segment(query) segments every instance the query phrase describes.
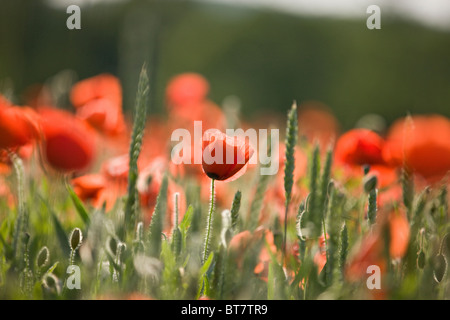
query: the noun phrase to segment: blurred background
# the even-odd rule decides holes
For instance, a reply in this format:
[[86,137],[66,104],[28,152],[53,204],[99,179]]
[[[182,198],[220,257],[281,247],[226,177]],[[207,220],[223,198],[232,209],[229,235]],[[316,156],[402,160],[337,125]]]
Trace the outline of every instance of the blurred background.
[[[211,83],[210,98],[220,105],[230,97],[239,97],[243,119],[278,114],[282,117],[295,99],[299,104],[311,100],[320,101],[332,110],[344,130],[357,126],[365,114],[378,114],[388,123],[409,113],[438,113],[450,116],[450,0],[407,0],[387,1],[343,0],[211,0],[207,1],[143,0],[0,0],[0,91],[10,96],[18,103],[22,102],[24,93],[34,84],[51,83],[56,87],[104,72],[115,74],[121,79],[124,90],[124,108],[129,110],[133,107],[139,71],[144,61],[148,62],[152,84],[152,112],[162,112],[164,108],[164,88],[171,77],[182,72],[198,72],[205,76]],[[67,6],[72,4],[80,5],[82,30],[67,30]],[[381,7],[381,30],[368,30],[366,9],[372,3]]]

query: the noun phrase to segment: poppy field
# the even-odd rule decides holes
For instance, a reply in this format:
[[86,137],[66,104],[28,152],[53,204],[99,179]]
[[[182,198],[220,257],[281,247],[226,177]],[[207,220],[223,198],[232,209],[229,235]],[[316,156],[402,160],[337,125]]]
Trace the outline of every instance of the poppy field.
[[[244,122],[238,114],[224,109],[209,98],[211,83],[199,73],[175,74],[165,87],[165,112],[161,115],[148,114],[151,85],[145,64],[140,73],[133,112],[125,112],[122,105],[122,84],[116,76],[106,73],[79,80],[68,89],[71,109],[60,109],[45,86],[28,94],[25,104],[16,105],[4,95],[0,96],[0,299],[92,299],[213,300],[418,299],[450,299],[447,259],[450,254],[448,210],[448,171],[450,167],[450,119],[438,114],[408,114],[392,123],[385,133],[366,128],[354,128],[340,133],[338,121],[328,109],[319,103],[294,101],[281,125]],[[246,137],[230,137],[225,129],[279,128],[279,136],[270,135],[256,146]],[[194,124],[201,122],[201,141],[190,140],[183,148],[199,143],[201,153],[177,149],[172,133],[180,127],[194,136]],[[267,141],[266,155],[278,168],[274,174],[261,174],[270,163],[250,160],[261,156],[261,147]],[[174,153],[184,161],[174,161]],[[200,156],[200,162],[191,161]]]

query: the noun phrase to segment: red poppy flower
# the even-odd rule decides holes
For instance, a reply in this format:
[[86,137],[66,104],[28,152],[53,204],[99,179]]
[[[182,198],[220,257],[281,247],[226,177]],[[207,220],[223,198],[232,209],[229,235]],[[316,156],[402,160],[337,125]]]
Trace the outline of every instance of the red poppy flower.
[[[200,163],[196,163],[196,159],[200,159],[201,155],[201,148],[196,146],[202,146],[202,136],[207,130],[212,129],[225,130],[226,124],[226,118],[222,110],[215,104],[209,101],[204,101],[200,103],[190,104],[180,108],[169,110],[169,115],[168,124],[171,132],[179,128],[185,129],[189,131],[191,139],[191,151],[190,158],[186,158],[184,163],[178,166],[180,171],[186,174],[198,178],[204,174]],[[196,131],[201,125],[201,130]]]
[[353,129],[342,135],[338,140],[336,144],[334,157],[336,165],[343,168],[345,172],[351,176],[361,177],[363,173],[362,165],[370,165],[370,172],[376,175],[378,179],[378,183],[379,187],[385,187],[390,185],[397,180],[397,174],[395,168],[384,161],[383,154],[383,149],[385,146],[385,140],[375,132],[367,129]]
[[0,103],[0,149],[8,149],[17,148],[31,143],[33,139],[39,138],[39,124],[38,117],[32,109],[25,107],[10,106],[6,100]]
[[231,239],[228,245],[228,250],[231,259],[235,262],[238,267],[241,267],[244,261],[245,256],[247,251],[252,247],[260,242],[263,236],[265,231],[263,227],[259,227],[252,232],[245,230],[234,235]]
[[264,281],[268,282],[269,266],[270,262],[273,256],[277,254],[277,248],[274,241],[274,236],[272,232],[268,230],[265,230],[264,235],[267,246],[264,244],[262,248],[258,258],[258,262],[254,269],[254,273],[260,277]]
[[43,108],[38,110],[42,118],[42,128],[45,140],[43,144],[43,153],[47,161],[54,169],[67,172],[70,171],[77,171],[85,169],[93,162],[95,155],[95,134],[87,124],[66,111],[47,108]]
[[99,174],[89,174],[75,178],[71,181],[74,191],[82,201],[85,201],[93,198],[97,198],[100,191],[106,187],[107,181],[103,175]]
[[[8,184],[5,180],[5,178],[0,176],[0,201],[5,203],[9,206],[7,207],[13,207],[15,204],[16,203],[14,198],[13,191],[12,193]],[[0,170],[0,172],[1,174],[2,172]],[[1,165],[0,168],[1,169]]]
[[238,138],[239,137],[230,137],[218,130],[211,129],[204,133],[203,140],[203,148],[202,167],[207,176],[213,179],[223,181],[229,181],[234,180],[241,176],[245,171],[245,167],[254,152],[248,142]]
[[208,93],[209,89],[209,84],[207,80],[201,75],[196,73],[183,73],[172,78],[167,86],[166,91],[166,95],[169,106],[183,106],[189,104],[202,102],[206,97]]
[[428,116],[416,116],[400,119],[391,126],[387,138],[386,146],[383,151],[384,158],[388,163],[398,166],[405,166],[410,170],[432,183],[442,179],[445,174],[450,170],[450,119],[439,115],[430,115]]
[[299,108],[298,113],[299,135],[305,137],[310,143],[314,143],[318,142],[322,151],[326,151],[335,141],[339,132],[339,123],[329,108],[325,105],[317,101],[310,101],[303,103]]
[[[149,224],[151,220],[160,190],[166,165],[164,158],[156,158],[146,167],[140,172],[137,187],[140,199],[141,205],[144,211],[144,223]],[[166,219],[164,222],[164,231],[166,234],[170,234],[174,225],[175,209],[175,194],[178,194],[178,222],[182,222],[181,221],[187,208],[185,194],[182,188],[169,178],[167,191],[168,199],[167,211],[165,215]]]
[[[315,254],[314,258],[314,262],[317,266],[318,268],[318,273],[320,273],[323,269],[327,261],[326,243],[324,235],[322,234],[319,238],[319,251]],[[329,235],[327,233],[327,240],[329,239]]]
[[410,228],[408,220],[405,212],[401,210],[397,210],[395,211],[391,211],[388,217],[389,228],[390,234],[390,256],[395,259],[399,259],[403,257],[406,253],[408,247],[410,236]]
[[99,173],[87,174],[76,178],[71,181],[75,191],[81,200],[86,201],[91,201],[93,206],[96,208],[100,208],[104,206],[106,211],[110,211],[114,206],[119,198],[125,195],[127,191],[128,175],[128,155],[123,155],[108,159],[102,163],[101,170]]
[[370,130],[364,129],[353,129],[342,135],[338,140],[336,145],[335,156],[336,162],[353,166],[356,165],[366,165],[381,164],[383,163],[382,152],[384,140],[376,133]]
[[410,229],[406,214],[402,211],[396,210],[386,212],[382,212],[376,229],[372,230],[361,242],[351,256],[345,270],[346,278],[351,281],[358,281],[367,276],[367,268],[371,265],[377,265],[380,269],[381,273],[385,273],[388,263],[385,252],[385,238],[384,234],[386,227],[390,234],[389,245],[389,254],[392,259],[401,259],[406,253],[409,244],[410,234]]
[[122,89],[118,78],[110,74],[102,74],[80,81],[73,86],[70,94],[70,98],[72,103],[76,109],[77,116],[89,122],[94,127],[107,134],[115,135],[122,132],[125,128],[125,123],[122,112]]

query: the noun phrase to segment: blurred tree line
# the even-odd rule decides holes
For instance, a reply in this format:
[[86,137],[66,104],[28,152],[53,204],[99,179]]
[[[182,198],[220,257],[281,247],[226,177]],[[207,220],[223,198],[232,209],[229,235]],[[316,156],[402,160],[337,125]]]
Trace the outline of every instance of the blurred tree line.
[[68,30],[66,26],[67,14],[65,8],[51,8],[42,0],[3,0],[0,5],[0,88],[12,84],[16,98],[20,103],[21,95],[31,84],[42,83],[63,70],[73,70],[78,80],[104,72],[110,72],[120,77],[123,83],[125,108],[130,109],[133,105],[138,74],[143,62],[148,61],[152,82],[152,112],[162,111],[165,85],[172,75],[192,70],[203,74],[211,83],[211,98],[218,103],[231,94],[241,98],[243,116],[249,118],[256,114],[285,113],[293,101],[320,100],[331,108],[344,129],[353,127],[359,118],[368,113],[379,113],[389,122],[408,113],[439,113],[450,116],[450,32],[436,31],[382,13],[382,30],[367,30],[365,20],[349,20],[302,17],[265,10],[246,9],[186,1],[163,0],[115,2],[81,7],[81,30]]

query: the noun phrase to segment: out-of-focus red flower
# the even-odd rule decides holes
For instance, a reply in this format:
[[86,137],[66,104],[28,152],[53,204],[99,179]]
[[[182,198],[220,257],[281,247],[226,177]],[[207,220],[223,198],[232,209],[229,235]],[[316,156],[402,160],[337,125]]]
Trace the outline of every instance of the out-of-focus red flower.
[[11,169],[10,167],[11,161],[8,152],[5,150],[1,150],[0,153],[0,175],[4,174],[9,173]]
[[13,207],[15,204],[13,193],[12,193],[8,184],[3,177],[0,176],[0,199],[6,203],[9,207]]
[[406,254],[409,242],[410,236],[410,228],[408,220],[406,214],[403,210],[394,210],[389,213],[388,218],[389,229],[390,235],[390,256],[395,259],[400,259]]
[[94,202],[94,206],[98,208],[105,204],[107,211],[111,210],[116,203],[118,199],[125,195],[127,191],[129,167],[129,158],[128,154],[124,154],[107,159],[102,164],[100,173],[105,177],[107,184],[104,188],[100,190]]
[[207,80],[201,75],[196,73],[183,73],[171,78],[166,88],[166,94],[167,102],[170,107],[175,107],[184,106],[189,104],[202,102],[206,97],[209,91],[209,84]]
[[385,142],[383,138],[373,131],[366,129],[353,129],[340,136],[336,144],[335,152],[334,156],[336,165],[343,168],[346,173],[355,176],[363,177],[363,166],[366,165],[370,166],[370,172],[376,175],[378,179],[378,183],[380,187],[386,187],[393,183],[397,180],[397,175],[395,167],[391,166],[384,161],[383,156],[383,149],[385,146]]
[[125,130],[125,123],[122,111],[122,90],[120,82],[118,78],[110,74],[102,74],[82,80],[75,84],[72,88],[70,95],[71,102],[76,109],[77,116],[89,122],[92,126],[109,135],[115,135],[121,133]]
[[8,106],[7,102],[3,101],[0,105],[0,149],[15,149],[29,144],[34,140],[39,138],[39,120],[37,114],[31,109],[26,107]]
[[117,179],[127,184],[129,168],[129,154],[121,154],[123,155],[116,156],[108,159],[103,162],[101,169],[102,173],[107,177]]
[[318,273],[322,272],[323,269],[327,261],[327,259],[326,252],[324,252],[318,251],[314,256],[313,260],[316,265],[318,269]]
[[[164,173],[166,171],[167,167],[165,159],[161,158],[157,158],[140,172],[137,186],[141,204],[144,211],[144,223],[148,224],[150,223],[161,187]],[[174,225],[175,213],[175,194],[178,194],[178,222],[182,222],[181,221],[187,208],[186,198],[184,190],[171,179],[169,179],[167,193],[167,212],[165,213],[166,221],[164,221],[164,231],[166,234],[170,234]]]
[[317,101],[308,101],[301,104],[298,111],[299,134],[307,139],[311,143],[318,143],[322,151],[326,151],[329,147],[333,146],[338,135],[339,131],[339,123],[328,107],[322,103]]
[[274,236],[272,232],[266,229],[264,233],[264,238],[266,242],[267,246],[264,244],[259,255],[258,262],[254,269],[254,273],[260,277],[263,280],[267,282],[268,280],[269,265],[273,255],[276,255],[277,251],[277,248],[274,242]]
[[212,101],[206,100],[199,102],[188,104],[178,108],[168,110],[169,120],[170,124],[173,129],[180,128],[188,129],[192,134],[194,127],[194,121],[201,121],[202,125],[202,133],[209,129],[214,129],[225,130],[226,126],[226,118],[224,113],[220,107]]
[[170,142],[171,134],[168,123],[164,122],[164,120],[153,115],[146,125],[143,141],[141,154],[139,160],[139,162],[143,167],[152,162],[154,159],[159,158],[168,159],[170,154]]
[[383,151],[383,157],[390,164],[398,166],[404,166],[418,175],[424,178],[430,183],[436,182],[443,178],[450,169],[450,120],[444,116],[436,115],[416,115],[409,117],[403,118],[394,123],[388,132],[386,146]]
[[386,272],[387,262],[383,251],[384,249],[384,241],[382,235],[379,231],[372,231],[363,238],[352,257],[351,256],[349,262],[345,268],[345,276],[350,281],[359,281],[367,276],[367,268],[372,265],[377,265],[382,273]]
[[40,140],[41,136],[40,121],[39,117],[35,111],[27,107],[14,106],[4,97],[0,94],[0,174],[9,173],[11,169],[12,162],[9,153],[13,152],[22,159],[28,159],[31,155],[34,149],[35,143]]
[[92,163],[95,157],[95,143],[96,137],[95,133],[87,124],[70,113],[62,110],[47,108],[41,108],[39,111],[44,139],[43,144],[43,153],[47,161],[54,169],[65,172],[80,171],[88,168]]
[[[365,236],[350,257],[345,268],[345,276],[348,281],[355,282],[361,281],[361,279],[367,279],[367,268],[373,265],[378,266],[380,270],[382,279],[389,263],[387,259],[388,255],[392,259],[401,259],[406,253],[409,244],[410,236],[410,227],[405,212],[401,210],[393,210],[386,212],[382,212],[379,218],[379,223],[376,228],[371,230],[369,234]],[[389,252],[385,252],[386,248],[386,235],[389,235]],[[384,287],[382,291],[380,297],[384,296],[387,293]]]
[[335,153],[335,159],[337,163],[353,166],[357,165],[359,166],[366,165],[383,164],[382,152],[384,141],[378,134],[370,130],[364,129],[353,129],[343,134],[337,141]]
[[234,250],[235,251],[240,252],[246,249],[249,245],[253,239],[252,234],[249,230],[245,230],[241,232],[232,237],[230,241],[229,246],[230,250]]
[[125,195],[127,191],[128,171],[128,155],[121,155],[105,160],[102,164],[101,169],[99,173],[91,173],[72,179],[71,183],[72,183],[74,190],[80,199],[86,202],[90,201],[95,208],[100,208],[104,206],[106,211],[110,211],[114,206],[119,198]]
[[[326,248],[326,243],[324,235],[322,234],[319,238],[319,251],[315,254],[314,258],[314,262],[317,266],[318,268],[318,273],[320,273],[323,269],[327,261]],[[327,240],[329,239],[329,235],[327,233]]]
[[106,187],[107,181],[102,174],[89,174],[72,179],[71,183],[72,183],[74,191],[82,201],[86,201],[89,199],[97,198],[99,192]]
[[236,137],[230,137],[218,130],[208,130],[203,137],[203,146],[202,167],[207,176],[214,180],[227,181],[235,180],[245,172],[244,168],[253,154],[253,149],[248,142]]
[[253,233],[248,230],[245,230],[233,236],[230,241],[228,246],[228,250],[231,258],[235,261],[239,268],[241,267],[248,250],[255,245],[259,244],[259,243],[264,235],[265,231],[264,227],[258,227]]
[[401,184],[402,183],[396,183],[389,187],[381,190],[379,190],[377,200],[377,206],[380,208],[386,207],[401,203],[402,201],[403,194],[403,190]]
[[0,94],[0,109],[4,108],[9,107],[12,105],[10,101],[7,98]]

